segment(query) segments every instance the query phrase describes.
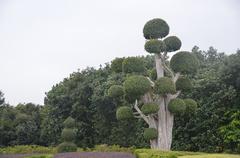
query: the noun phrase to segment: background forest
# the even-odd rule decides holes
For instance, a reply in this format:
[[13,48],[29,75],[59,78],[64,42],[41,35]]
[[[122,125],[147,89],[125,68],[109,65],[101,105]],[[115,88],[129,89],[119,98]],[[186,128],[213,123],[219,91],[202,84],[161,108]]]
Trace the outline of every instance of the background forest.
[[[134,60],[136,64],[129,66],[129,72],[146,75],[153,79],[157,78],[154,68],[154,61],[153,56],[142,56],[140,57],[116,58],[109,64],[102,66],[98,69],[90,68],[77,72],[71,74],[61,82],[53,86],[51,90],[47,92],[45,97],[44,106],[30,103],[20,104],[14,107],[6,103],[4,99],[4,92],[0,92],[0,146],[32,144],[48,146],[54,146],[62,142],[60,137],[63,126],[63,122],[69,115],[77,121],[77,131],[76,144],[82,148],[92,147],[97,144],[107,144],[111,145],[116,144],[126,147],[132,146],[139,147],[148,147],[149,143],[141,136],[146,125],[142,120],[135,119],[125,122],[116,120],[116,111],[119,101],[108,96],[108,90],[111,85],[121,83],[127,75],[122,72],[122,64],[124,60],[129,59]],[[208,51],[201,51],[196,45],[192,50],[200,62],[200,67],[194,76],[189,76],[193,81],[193,88],[186,97],[190,97],[198,102],[198,109],[194,114],[188,115],[184,115],[175,118],[173,134],[173,142],[172,149],[178,150],[220,152],[225,151],[240,152],[240,50],[230,56],[219,52],[211,46]]]

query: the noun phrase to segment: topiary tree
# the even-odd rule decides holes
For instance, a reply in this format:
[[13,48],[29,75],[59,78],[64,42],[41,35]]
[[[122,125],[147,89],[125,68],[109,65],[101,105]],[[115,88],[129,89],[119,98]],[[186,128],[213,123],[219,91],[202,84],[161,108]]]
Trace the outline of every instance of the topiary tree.
[[63,126],[64,124],[64,129],[62,131],[61,136],[64,141],[63,143],[59,144],[58,148],[58,152],[72,152],[77,151],[77,147],[74,143],[75,136],[76,134],[74,129],[75,125],[75,120],[71,117],[69,117],[64,121]]
[[[178,116],[183,113],[193,112],[197,108],[197,103],[191,99],[183,99],[177,98],[181,93],[189,91],[192,86],[190,81],[187,77],[188,74],[196,72],[199,64],[197,58],[192,54],[185,51],[181,51],[172,56],[169,64],[168,57],[168,53],[179,50],[181,46],[181,42],[179,38],[175,36],[166,37],[169,33],[169,26],[163,19],[152,19],[146,23],[143,29],[143,34],[146,39],[145,50],[155,56],[155,68],[148,74],[151,77],[139,75],[131,75],[133,71],[139,72],[143,69],[140,63],[135,64],[133,58],[128,61],[123,61],[123,69],[125,69],[125,64],[132,69],[123,70],[124,73],[129,73],[126,78],[123,84],[123,88],[124,96],[120,87],[121,86],[113,87],[108,91],[111,96],[118,96],[123,95],[122,104],[117,110],[116,114],[118,120],[126,120],[134,118],[141,118],[148,124],[149,128],[145,129],[143,136],[145,139],[150,140],[151,148],[165,150],[170,150],[172,142],[172,132],[174,119],[174,115]],[[140,65],[139,69],[136,65]]]

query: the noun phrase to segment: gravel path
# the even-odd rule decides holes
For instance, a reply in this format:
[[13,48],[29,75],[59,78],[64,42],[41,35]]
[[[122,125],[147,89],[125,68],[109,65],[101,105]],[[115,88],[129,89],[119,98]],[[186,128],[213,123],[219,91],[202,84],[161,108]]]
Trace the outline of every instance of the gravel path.
[[133,154],[120,152],[72,152],[68,153],[60,153],[55,155],[54,158],[135,158],[135,156]]

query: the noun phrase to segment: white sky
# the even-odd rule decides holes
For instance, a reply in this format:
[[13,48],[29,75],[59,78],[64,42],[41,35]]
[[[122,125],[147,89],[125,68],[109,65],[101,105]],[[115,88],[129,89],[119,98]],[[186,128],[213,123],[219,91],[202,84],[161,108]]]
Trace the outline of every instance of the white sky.
[[167,21],[170,27],[170,34],[178,36],[182,42],[182,50],[190,50],[195,44],[205,51],[209,46],[213,46],[219,50],[228,54],[235,53],[240,46],[240,1],[236,0],[138,0],[45,0],[0,0],[0,88],[5,94],[6,101],[14,106],[18,103],[31,102],[43,105],[44,93],[50,90],[53,85],[61,81],[64,77],[68,77],[71,72],[91,66],[97,67],[100,65],[110,61],[116,57],[143,55],[147,54],[144,50],[144,39],[142,33],[142,28],[146,21],[156,17],[162,18]]

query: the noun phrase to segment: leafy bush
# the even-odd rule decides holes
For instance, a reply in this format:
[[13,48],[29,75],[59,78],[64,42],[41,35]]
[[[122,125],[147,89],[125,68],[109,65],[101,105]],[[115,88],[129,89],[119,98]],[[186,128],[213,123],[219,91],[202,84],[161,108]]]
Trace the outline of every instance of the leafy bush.
[[72,117],[68,117],[63,123],[64,127],[67,128],[73,128],[75,125],[75,121]]
[[124,95],[124,91],[122,86],[118,85],[112,85],[108,90],[108,94],[109,96],[114,98],[123,96]]
[[99,145],[95,145],[94,149],[90,150],[92,151],[105,152],[125,152],[134,153],[134,147],[127,148],[125,147],[121,147],[118,145],[112,145],[110,146],[106,144],[103,144]]
[[180,77],[176,82],[176,89],[179,90],[184,91],[188,91],[192,89],[192,87],[193,87],[191,82],[190,79],[189,79],[185,77]]
[[125,73],[141,73],[145,72],[145,65],[144,61],[140,58],[136,57],[127,57],[129,58],[125,58],[122,64],[124,74]]
[[133,113],[131,108],[127,106],[122,106],[118,108],[116,112],[116,116],[118,120],[123,120],[128,119],[133,117]]
[[149,140],[156,139],[158,136],[157,130],[154,128],[145,128],[144,133],[143,135],[146,140]]
[[181,47],[181,42],[179,38],[175,36],[170,36],[166,38],[165,38],[163,42],[165,43],[166,47],[166,51],[168,52],[172,52],[180,49]]
[[115,58],[111,63],[111,70],[117,73],[121,73],[122,71],[122,65],[124,58]]
[[150,82],[149,81],[146,77],[138,75],[133,75],[135,76],[131,76],[127,78],[123,85],[124,87],[125,93],[127,97],[130,97],[125,99],[127,99],[131,102],[136,101],[133,99],[136,99],[143,95],[144,94],[148,91],[150,90],[151,86]]
[[159,109],[159,105],[158,105],[155,103],[146,103],[148,104],[144,104],[141,108],[141,111],[146,115],[150,114],[157,113]]
[[6,147],[4,148],[0,148],[0,153],[3,154],[25,154],[38,153],[42,154],[40,153],[49,154],[56,153],[56,148],[54,147],[46,147],[34,145],[20,145],[16,146]]
[[168,108],[171,113],[175,114],[179,114],[185,112],[186,108],[185,101],[184,103],[183,99],[177,98],[172,100],[171,100],[169,104],[168,103]]
[[171,58],[170,65],[174,72],[188,73],[192,73],[196,72],[197,68],[198,70],[199,64],[199,63],[197,59],[194,55],[190,53],[190,52],[182,51],[177,53]]
[[68,142],[69,141],[73,141],[75,137],[75,133],[74,129],[66,128],[65,127],[62,131],[62,132],[61,136],[64,141]]
[[163,95],[169,93],[175,93],[176,91],[176,90],[175,86],[173,82],[170,78],[166,77],[161,77],[160,79],[156,80],[154,88],[154,92],[157,94],[159,94]]
[[35,155],[26,157],[24,158],[53,158],[53,155]]
[[143,30],[144,37],[147,39],[153,39],[162,38],[168,35],[169,31],[169,27],[167,23],[163,20],[158,18],[154,18],[156,19],[153,19],[147,22],[144,27]]
[[146,45],[144,46],[146,51],[150,53],[160,53],[165,51],[166,50],[166,46],[164,42],[160,40],[154,39],[148,41],[144,44]]
[[61,153],[62,152],[73,152],[77,151],[77,147],[74,143],[68,142],[64,142],[60,144],[59,143],[57,151]]
[[192,113],[196,111],[197,107],[197,102],[192,99],[184,99],[184,100],[186,107],[186,112],[188,113]]

